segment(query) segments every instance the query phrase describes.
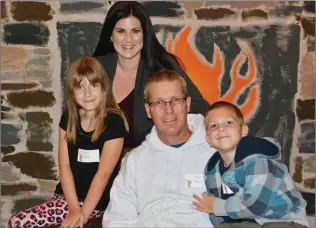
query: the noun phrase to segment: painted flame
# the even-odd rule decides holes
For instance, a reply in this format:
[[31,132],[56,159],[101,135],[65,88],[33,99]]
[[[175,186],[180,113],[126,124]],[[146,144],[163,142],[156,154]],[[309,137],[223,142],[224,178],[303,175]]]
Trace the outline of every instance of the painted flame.
[[[230,102],[236,105],[239,95],[247,89],[250,88],[248,97],[240,107],[245,119],[250,118],[254,113],[258,104],[259,96],[259,86],[254,84],[256,78],[257,70],[254,56],[249,47],[245,43],[237,42],[241,49],[241,51],[234,61],[230,71],[231,85],[227,92],[221,97],[220,88],[220,84],[225,71],[224,64],[224,56],[218,46],[214,43],[213,63],[209,63],[197,50],[197,48],[192,48],[188,38],[192,30],[192,26],[188,26],[180,31],[175,41],[170,38],[167,41],[167,50],[180,58],[185,68],[185,71],[202,94],[203,98],[211,104],[217,101],[222,100]],[[240,75],[240,69],[248,58],[248,71],[245,76]]]

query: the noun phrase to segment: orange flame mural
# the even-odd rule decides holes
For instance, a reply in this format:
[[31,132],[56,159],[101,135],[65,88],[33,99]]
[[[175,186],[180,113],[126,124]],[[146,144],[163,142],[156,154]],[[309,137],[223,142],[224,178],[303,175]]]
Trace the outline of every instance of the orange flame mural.
[[[259,86],[254,84],[257,70],[254,56],[249,47],[241,42],[239,44],[241,51],[234,61],[230,73],[231,81],[231,85],[228,91],[220,98],[220,83],[225,70],[224,63],[224,57],[219,47],[214,43],[213,63],[209,63],[197,50],[196,48],[193,48],[188,40],[189,35],[192,30],[192,26],[186,26],[179,34],[174,42],[170,37],[167,41],[167,45],[168,51],[179,57],[182,61],[185,68],[186,72],[201,93],[204,99],[211,104],[217,101],[222,100],[237,104],[237,97],[248,88],[250,88],[248,97],[240,108],[246,119],[250,118],[255,112],[259,98]],[[240,69],[248,58],[248,73],[244,76],[240,75]]]

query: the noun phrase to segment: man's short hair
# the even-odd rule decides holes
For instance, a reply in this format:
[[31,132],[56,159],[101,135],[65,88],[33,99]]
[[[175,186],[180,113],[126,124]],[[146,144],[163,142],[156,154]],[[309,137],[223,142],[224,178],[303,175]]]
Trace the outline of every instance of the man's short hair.
[[216,109],[223,108],[231,109],[236,115],[238,119],[239,120],[241,125],[244,125],[244,120],[243,115],[241,111],[238,107],[233,104],[229,102],[223,101],[219,101],[214,103],[208,108],[208,109],[205,115],[205,117],[212,111]]
[[184,79],[180,74],[174,71],[168,70],[162,70],[160,71],[159,71],[150,76],[146,83],[144,87],[144,99],[145,103],[148,103],[149,101],[149,88],[151,84],[159,82],[170,81],[168,82],[175,81],[179,81],[181,85],[181,88],[183,93],[186,97],[188,96],[187,87],[186,81]]

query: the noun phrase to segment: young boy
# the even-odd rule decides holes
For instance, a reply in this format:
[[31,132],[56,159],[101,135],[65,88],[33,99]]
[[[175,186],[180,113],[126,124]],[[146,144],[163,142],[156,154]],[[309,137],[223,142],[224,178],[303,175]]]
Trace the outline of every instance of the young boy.
[[202,198],[196,195],[193,195],[196,201],[192,203],[198,211],[209,213],[210,219],[214,226],[219,227],[240,227],[244,228],[249,227],[253,228],[262,227],[280,228],[287,227],[308,227],[305,209],[306,203],[299,190],[295,187],[289,174],[286,166],[280,162],[281,155],[279,143],[270,137],[264,139],[247,136],[248,132],[248,127],[244,123],[243,116],[240,110],[234,105],[227,102],[222,101],[212,104],[206,115],[206,137],[209,144],[218,150],[210,159],[205,169],[205,182],[208,193],[203,193]]

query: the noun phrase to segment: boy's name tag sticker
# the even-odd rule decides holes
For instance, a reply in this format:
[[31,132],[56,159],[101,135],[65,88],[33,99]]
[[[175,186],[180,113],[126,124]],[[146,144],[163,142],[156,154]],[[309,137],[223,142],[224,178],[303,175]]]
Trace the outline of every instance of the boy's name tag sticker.
[[185,187],[190,187],[197,188],[204,187],[204,178],[203,174],[185,174]]
[[79,162],[87,163],[94,162],[99,162],[99,149],[90,150],[80,149],[79,147],[78,151],[78,155],[77,160]]
[[222,182],[222,187],[224,195],[225,194],[233,194],[234,192],[226,185]]

